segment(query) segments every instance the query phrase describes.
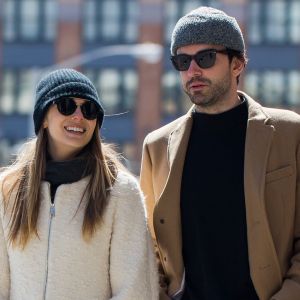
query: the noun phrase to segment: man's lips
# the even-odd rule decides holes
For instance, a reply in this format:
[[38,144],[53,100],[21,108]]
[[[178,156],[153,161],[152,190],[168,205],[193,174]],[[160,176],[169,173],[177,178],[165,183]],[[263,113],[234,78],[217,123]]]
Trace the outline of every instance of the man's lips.
[[189,87],[192,88],[194,88],[206,86],[208,85],[204,83],[193,83],[192,85],[191,83]]
[[195,77],[188,81],[186,85],[188,91],[189,90],[197,90],[205,88],[207,85],[208,87],[210,83],[209,80],[207,80],[203,78],[199,78]]
[[200,90],[208,86],[206,83],[200,82],[194,82],[188,85],[188,90]]

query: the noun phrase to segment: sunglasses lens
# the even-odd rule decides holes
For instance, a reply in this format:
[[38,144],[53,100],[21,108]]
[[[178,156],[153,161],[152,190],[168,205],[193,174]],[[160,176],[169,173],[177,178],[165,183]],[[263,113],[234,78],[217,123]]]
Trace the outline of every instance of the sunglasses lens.
[[[60,113],[66,116],[72,115],[76,110],[77,109],[77,105],[73,98],[62,98],[57,101],[56,102],[57,108]],[[99,110],[95,103],[91,101],[86,101],[84,104],[80,105],[80,108],[82,113],[85,119],[92,120],[97,118],[99,113]]]
[[85,102],[81,107],[82,112],[84,117],[89,120],[92,120],[97,118],[99,113],[99,110],[95,103],[91,101],[87,101],[89,102]]
[[62,114],[67,116],[73,114],[76,110],[77,107],[75,101],[71,98],[61,98],[56,102],[58,111]]
[[216,51],[208,51],[206,52],[200,52],[195,55],[195,60],[199,67],[203,68],[205,68],[203,69],[212,67],[215,63],[216,59]]
[[189,69],[192,59],[194,59],[199,67],[203,68],[203,69],[212,67],[215,63],[216,59],[216,53],[222,51],[212,50],[206,50],[196,53],[195,55],[179,54],[171,57],[171,60],[176,70],[181,71],[186,71]]
[[172,56],[171,60],[176,70],[180,71],[184,71],[188,70],[189,67],[192,59],[192,57],[188,55],[184,54],[180,54],[178,55]]

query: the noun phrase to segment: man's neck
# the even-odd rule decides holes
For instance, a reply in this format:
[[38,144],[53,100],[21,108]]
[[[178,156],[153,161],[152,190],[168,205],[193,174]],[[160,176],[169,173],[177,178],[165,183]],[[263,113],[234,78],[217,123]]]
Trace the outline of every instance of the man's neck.
[[235,107],[241,103],[242,101],[239,95],[236,92],[236,95],[230,100],[219,101],[217,104],[209,106],[197,105],[195,105],[195,111],[198,112],[210,114],[219,114],[227,111]]

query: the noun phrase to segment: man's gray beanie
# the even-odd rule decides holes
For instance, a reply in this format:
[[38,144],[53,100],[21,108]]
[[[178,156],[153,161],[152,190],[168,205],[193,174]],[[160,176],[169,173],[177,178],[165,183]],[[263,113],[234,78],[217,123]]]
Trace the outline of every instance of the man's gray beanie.
[[193,10],[178,20],[173,31],[171,41],[171,54],[175,55],[178,48],[184,46],[192,44],[210,44],[221,45],[227,48],[235,50],[244,53],[245,51],[245,46],[243,36],[240,28],[235,18],[229,16],[222,11],[209,7],[200,7],[194,10]]

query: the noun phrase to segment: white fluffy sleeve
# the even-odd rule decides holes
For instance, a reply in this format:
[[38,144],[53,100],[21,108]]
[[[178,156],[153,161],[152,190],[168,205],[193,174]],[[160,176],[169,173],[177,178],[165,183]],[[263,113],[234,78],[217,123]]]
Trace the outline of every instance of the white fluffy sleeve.
[[110,276],[112,295],[112,299],[117,300],[157,300],[159,291],[157,269],[152,242],[147,228],[144,200],[141,191],[137,182],[132,176],[125,174],[120,174],[113,190],[112,197],[116,201],[113,230],[111,243],[110,262]]

